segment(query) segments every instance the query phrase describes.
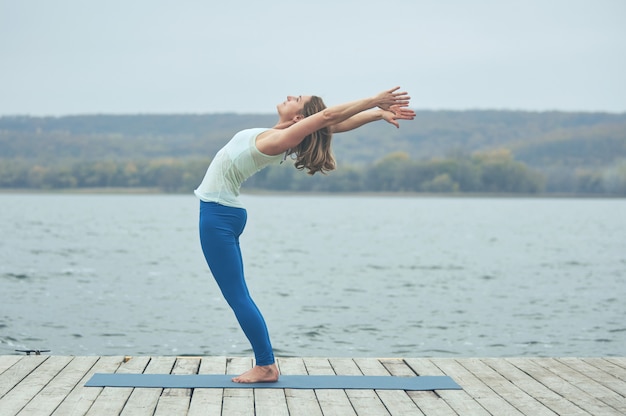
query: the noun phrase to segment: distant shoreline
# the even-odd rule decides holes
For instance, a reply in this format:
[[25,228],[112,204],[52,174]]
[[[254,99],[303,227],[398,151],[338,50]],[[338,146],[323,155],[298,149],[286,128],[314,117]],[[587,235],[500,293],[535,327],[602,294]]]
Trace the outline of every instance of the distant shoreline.
[[[432,198],[473,198],[548,199],[624,199],[624,195],[594,194],[554,193],[469,193],[460,192],[434,193],[410,192],[374,192],[370,191],[356,192],[344,192],[284,191],[258,189],[242,190],[242,195],[281,196],[334,196],[343,197],[347,196],[360,197],[409,197]],[[58,189],[0,188],[0,194],[45,194],[68,195],[189,195],[193,196],[193,192],[165,192],[157,188],[101,187],[103,188],[76,188]]]
[[158,188],[138,188],[116,187],[102,187],[100,188],[73,188],[51,189],[14,188],[0,188],[0,194],[78,194],[168,194],[162,191]]

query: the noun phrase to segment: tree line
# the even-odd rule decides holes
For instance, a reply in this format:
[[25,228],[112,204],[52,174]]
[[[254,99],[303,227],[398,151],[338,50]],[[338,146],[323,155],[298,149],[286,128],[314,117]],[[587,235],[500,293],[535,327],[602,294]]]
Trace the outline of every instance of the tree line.
[[[547,183],[545,174],[516,160],[508,149],[426,160],[413,160],[404,152],[392,153],[378,161],[368,164],[340,164],[337,170],[325,175],[318,174],[311,176],[296,169],[288,163],[268,167],[246,181],[242,187],[246,190],[263,189],[267,190],[313,192],[369,192],[482,193],[533,194],[545,192]],[[210,161],[210,158],[159,158],[139,161],[108,160],[88,162],[77,161],[46,166],[17,160],[0,161],[0,188],[10,188],[46,190],[93,188],[149,188],[165,192],[190,193],[198,186]],[[626,195],[626,161],[610,175],[581,170],[573,177],[567,177],[567,187],[561,188],[570,193]]]
[[[330,192],[424,192],[553,193],[626,195],[626,114],[492,111],[418,111],[415,121],[403,123],[399,131],[382,122],[336,136],[333,145],[339,164],[339,169],[325,177],[318,175],[312,177],[284,165],[265,169],[244,184],[243,188]],[[272,125],[276,116],[257,114],[207,114],[203,115],[96,115],[53,117],[0,117],[0,188],[69,189],[113,187],[150,188],[168,192],[191,192],[201,180],[212,155],[237,131],[250,126]]]

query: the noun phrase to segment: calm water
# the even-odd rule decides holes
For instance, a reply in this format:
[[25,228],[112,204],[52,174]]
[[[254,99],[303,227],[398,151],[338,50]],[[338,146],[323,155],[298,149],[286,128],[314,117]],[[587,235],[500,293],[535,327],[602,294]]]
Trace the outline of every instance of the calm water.
[[[278,356],[579,356],[626,355],[626,200],[523,199],[315,196],[243,196],[249,216],[242,243],[250,290],[265,315]],[[0,194],[0,354],[12,354],[16,348],[51,349],[53,354],[252,355],[248,345],[210,275],[200,251],[196,227],[198,203],[194,196],[136,195],[44,195]]]

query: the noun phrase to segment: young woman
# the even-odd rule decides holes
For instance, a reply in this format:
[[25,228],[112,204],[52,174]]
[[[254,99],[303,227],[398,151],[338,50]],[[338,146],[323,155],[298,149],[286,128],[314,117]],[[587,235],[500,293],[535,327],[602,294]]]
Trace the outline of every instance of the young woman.
[[[407,108],[410,98],[406,92],[399,92],[397,87],[371,97],[327,108],[318,96],[288,96],[287,100],[277,106],[279,120],[273,128],[256,128],[244,130],[236,134],[215,156],[208,169],[202,182],[195,192],[200,200],[200,239],[203,252],[210,269],[222,293],[235,315],[254,351],[256,364],[251,370],[232,380],[239,383],[276,382],[279,377],[266,325],[262,315],[250,296],[245,280],[239,238],[245,226],[247,214],[238,197],[241,183],[255,173],[270,164],[279,162],[289,155],[295,156],[295,168],[307,169],[309,174],[334,170],[335,163],[330,147],[332,133],[348,131],[373,121],[382,119],[399,128],[398,119],[411,120],[416,114]],[[377,107],[377,110],[365,111]]]

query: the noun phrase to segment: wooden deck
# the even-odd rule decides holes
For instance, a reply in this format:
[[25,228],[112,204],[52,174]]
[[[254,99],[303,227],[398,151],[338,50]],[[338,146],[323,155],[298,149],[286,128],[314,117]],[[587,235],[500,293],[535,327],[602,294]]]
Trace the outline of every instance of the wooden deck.
[[408,359],[338,358],[279,358],[278,363],[283,374],[395,375],[400,376],[429,375],[449,375],[462,386],[463,390],[424,391],[420,392],[359,390],[227,389],[201,389],[87,388],[82,386],[95,372],[156,373],[186,374],[209,373],[233,374],[242,372],[251,367],[252,359],[216,357],[127,357],[7,355],[0,357],[0,415],[107,415],[194,415],[302,415],[306,416],[329,415],[349,416],[412,415],[622,415],[626,414],[626,358],[418,358]]

